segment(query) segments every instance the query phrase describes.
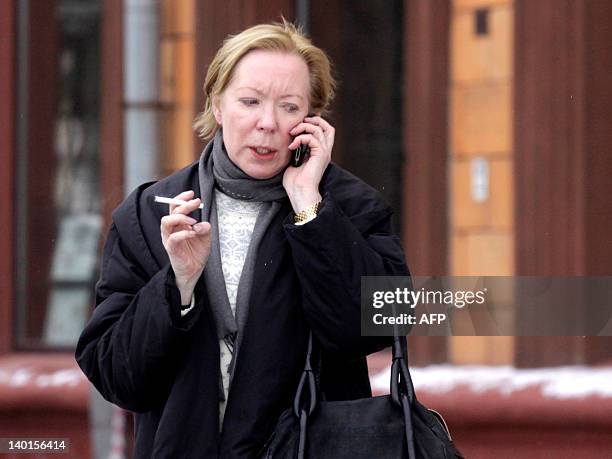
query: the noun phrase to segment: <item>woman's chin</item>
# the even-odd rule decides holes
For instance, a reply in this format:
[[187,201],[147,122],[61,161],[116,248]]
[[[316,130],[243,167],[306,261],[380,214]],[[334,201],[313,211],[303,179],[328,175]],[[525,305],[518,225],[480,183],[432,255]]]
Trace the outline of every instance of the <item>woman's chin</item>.
[[252,178],[260,180],[269,179],[277,175],[286,169],[286,165],[270,164],[266,165],[250,165],[244,172]]
[[247,173],[251,178],[259,180],[264,180],[269,179],[275,176],[281,172],[282,171],[276,171],[272,173],[257,173],[249,174]]

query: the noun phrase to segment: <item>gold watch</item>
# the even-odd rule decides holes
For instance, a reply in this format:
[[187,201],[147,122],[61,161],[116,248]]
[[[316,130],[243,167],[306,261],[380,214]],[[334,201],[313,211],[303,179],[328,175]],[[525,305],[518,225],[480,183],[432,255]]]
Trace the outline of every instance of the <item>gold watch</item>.
[[317,216],[321,205],[321,200],[307,207],[294,215],[294,223],[299,223]]

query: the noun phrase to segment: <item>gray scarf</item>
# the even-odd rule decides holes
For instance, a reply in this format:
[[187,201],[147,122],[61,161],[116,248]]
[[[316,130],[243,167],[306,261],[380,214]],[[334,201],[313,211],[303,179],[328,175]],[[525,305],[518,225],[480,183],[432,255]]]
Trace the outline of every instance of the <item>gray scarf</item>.
[[[287,196],[282,184],[282,172],[270,179],[260,180],[251,178],[230,160],[223,144],[222,132],[220,128],[211,142],[205,147],[199,162],[199,181],[201,197],[203,203],[202,220],[210,222],[212,229],[211,252],[203,273],[210,305],[215,322],[218,338],[223,338],[232,352],[232,358],[230,366],[230,382],[243,337],[243,331],[248,317],[250,296],[256,256],[260,242],[270,223],[281,207],[280,201]],[[217,215],[214,196],[216,186],[224,193],[233,198],[248,201],[264,202],[255,224],[238,287],[236,302],[236,317],[232,314],[222,270]],[[220,400],[224,399],[222,380],[220,378]]]

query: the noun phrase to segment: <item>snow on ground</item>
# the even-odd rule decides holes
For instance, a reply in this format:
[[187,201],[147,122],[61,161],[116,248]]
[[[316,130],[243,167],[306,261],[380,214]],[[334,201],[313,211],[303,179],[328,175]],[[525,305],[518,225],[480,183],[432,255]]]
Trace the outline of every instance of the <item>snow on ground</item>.
[[[540,388],[542,396],[551,398],[562,399],[582,398],[592,396],[612,398],[612,367],[599,368],[576,366],[530,369],[518,369],[511,366],[471,366],[431,365],[433,366],[411,368],[411,374],[416,390],[432,393],[446,393],[460,387],[465,387],[476,393],[488,391],[496,391],[505,395],[518,391],[536,387]],[[388,391],[390,378],[390,367],[371,377],[373,391]]]

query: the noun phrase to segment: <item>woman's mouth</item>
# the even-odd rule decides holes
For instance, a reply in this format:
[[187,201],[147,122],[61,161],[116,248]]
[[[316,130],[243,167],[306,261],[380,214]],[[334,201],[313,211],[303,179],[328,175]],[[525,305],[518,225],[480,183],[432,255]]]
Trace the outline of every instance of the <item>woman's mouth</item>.
[[271,159],[276,151],[276,150],[264,147],[250,147],[250,149],[256,157],[263,159]]

